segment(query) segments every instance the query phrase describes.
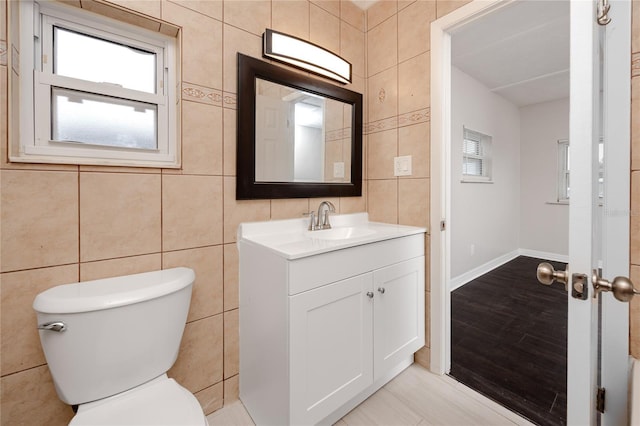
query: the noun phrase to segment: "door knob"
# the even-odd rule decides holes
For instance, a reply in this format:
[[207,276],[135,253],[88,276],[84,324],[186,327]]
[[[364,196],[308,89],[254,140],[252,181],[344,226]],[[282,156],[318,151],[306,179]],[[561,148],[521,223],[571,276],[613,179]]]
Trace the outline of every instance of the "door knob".
[[640,294],[640,291],[636,290],[630,279],[626,277],[616,277],[610,282],[607,280],[600,277],[596,269],[594,269],[592,273],[592,284],[594,288],[594,297],[596,297],[598,293],[603,292],[611,291],[616,299],[622,302],[629,302],[635,294]]
[[544,262],[538,265],[536,275],[539,282],[545,285],[551,285],[555,280],[565,285],[565,289],[567,288],[568,278],[568,271],[556,271],[550,263]]

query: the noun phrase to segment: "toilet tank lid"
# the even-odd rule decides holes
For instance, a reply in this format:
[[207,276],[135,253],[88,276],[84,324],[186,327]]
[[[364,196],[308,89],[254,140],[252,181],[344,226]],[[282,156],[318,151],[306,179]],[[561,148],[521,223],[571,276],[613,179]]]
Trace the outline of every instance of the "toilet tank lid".
[[60,314],[65,313],[80,313],[108,309],[137,303],[161,297],[178,291],[193,283],[196,275],[192,269],[184,267],[170,269],[76,283],[62,285],[51,288],[37,295],[33,304],[33,308],[36,312]]

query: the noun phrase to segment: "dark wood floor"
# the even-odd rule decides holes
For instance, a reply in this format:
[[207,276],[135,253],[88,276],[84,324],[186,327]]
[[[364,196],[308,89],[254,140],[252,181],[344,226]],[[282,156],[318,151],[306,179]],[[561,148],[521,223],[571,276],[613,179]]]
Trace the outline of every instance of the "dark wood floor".
[[[521,256],[451,292],[451,376],[461,382],[539,425],[566,425],[566,382],[567,296],[562,285],[557,283],[545,287],[536,280],[536,268],[542,259]],[[564,270],[566,265],[558,262],[551,262],[556,269]]]

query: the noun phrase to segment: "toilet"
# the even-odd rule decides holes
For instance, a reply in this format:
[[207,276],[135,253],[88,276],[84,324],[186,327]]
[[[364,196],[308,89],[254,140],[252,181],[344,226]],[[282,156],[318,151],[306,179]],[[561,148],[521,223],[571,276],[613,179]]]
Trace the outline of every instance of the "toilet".
[[51,288],[37,295],[33,304],[37,317],[41,343],[59,398],[67,404],[79,406],[70,425],[156,425],[207,426],[207,420],[198,401],[193,394],[165,374],[175,364],[187,317],[195,274],[192,269],[181,267],[159,271],[63,285]]

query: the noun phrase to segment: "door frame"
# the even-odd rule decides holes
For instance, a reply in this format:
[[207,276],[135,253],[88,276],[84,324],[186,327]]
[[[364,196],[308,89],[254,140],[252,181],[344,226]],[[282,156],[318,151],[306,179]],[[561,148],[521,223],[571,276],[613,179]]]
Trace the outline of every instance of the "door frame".
[[515,0],[476,0],[461,7],[431,23],[431,125],[430,168],[431,181],[430,234],[430,274],[431,292],[430,315],[431,320],[430,333],[430,371],[441,375],[449,372],[451,361],[450,351],[451,325],[451,302],[449,286],[451,279],[450,251],[451,241],[447,220],[451,217],[451,183],[449,174],[451,161],[451,117],[449,112],[451,105],[451,30],[478,19],[509,4]]
[[[450,250],[451,244],[447,221],[451,216],[451,184],[450,180],[451,144],[451,31],[509,4],[515,0],[475,0],[431,23],[431,193],[430,246],[431,318],[430,335],[431,347],[430,368],[432,372],[443,375],[449,372],[451,364],[451,302],[449,286],[451,278]],[[617,190],[613,194],[621,195],[607,200],[605,220],[606,234],[603,264],[604,273],[609,280],[618,275],[629,276],[629,245],[630,130],[630,92],[631,12],[629,3],[624,0],[610,0],[612,7],[610,15],[619,24],[614,32],[606,27],[608,46],[606,50],[608,67],[604,75],[604,84],[609,88],[617,87],[611,98],[628,101],[606,102],[604,118],[609,132],[605,139],[616,141],[617,149],[609,151],[611,144],[605,144],[607,158],[612,158],[616,173],[605,178],[606,184]],[[620,387],[620,383],[627,383],[628,371],[628,339],[615,339],[615,332],[620,329],[628,330],[629,317],[627,304],[622,305],[606,294],[602,302],[602,309],[606,318],[602,325],[603,345],[619,345],[616,352],[625,354],[626,358],[611,360],[603,354],[603,386],[608,389],[608,414],[602,417],[603,424],[626,424],[627,407],[626,386]],[[624,256],[605,256],[612,244],[623,245],[619,250]],[[604,371],[612,366],[616,372]],[[621,81],[629,84],[612,84]],[[596,420],[590,417],[589,423]]]
[[[630,276],[630,198],[631,174],[630,170],[631,134],[631,18],[632,14],[631,2],[624,0],[609,0],[611,5],[610,15],[612,22],[605,27],[606,33],[605,61],[607,65],[603,77],[603,82],[608,97],[604,101],[605,142],[605,157],[610,170],[615,170],[614,174],[605,169],[605,193],[607,197],[605,207],[603,248],[603,277],[610,280],[617,276]],[[602,425],[614,425],[627,424],[628,406],[628,386],[615,386],[620,383],[629,383],[631,360],[629,348],[629,303],[623,303],[614,299],[611,294],[602,294],[602,347],[616,350],[603,351],[601,365],[603,379],[601,384],[607,391],[605,414],[602,418]],[[611,255],[612,247],[623,246],[616,255]],[[625,339],[615,338],[621,333],[627,335]]]

